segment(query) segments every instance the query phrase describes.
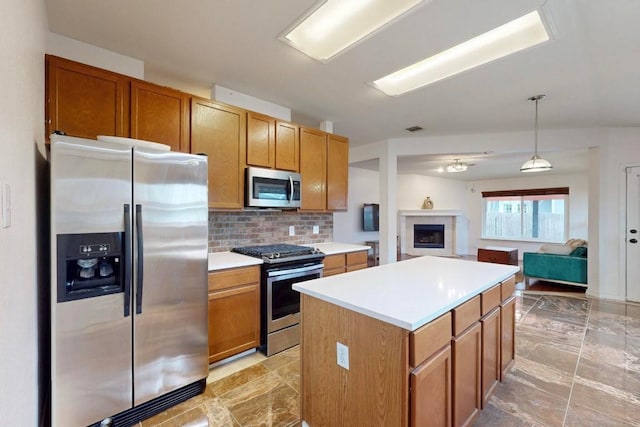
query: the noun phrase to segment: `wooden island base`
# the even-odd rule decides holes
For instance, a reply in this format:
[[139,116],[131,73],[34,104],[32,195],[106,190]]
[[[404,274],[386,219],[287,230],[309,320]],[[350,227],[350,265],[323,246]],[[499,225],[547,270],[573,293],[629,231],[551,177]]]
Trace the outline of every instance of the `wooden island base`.
[[[301,418],[309,427],[358,425],[391,427],[418,426],[457,426],[470,425],[485,404],[514,357],[515,303],[513,296],[516,278],[512,277],[474,296],[413,332],[305,294],[301,295]],[[348,370],[337,365],[337,342],[348,346]]]

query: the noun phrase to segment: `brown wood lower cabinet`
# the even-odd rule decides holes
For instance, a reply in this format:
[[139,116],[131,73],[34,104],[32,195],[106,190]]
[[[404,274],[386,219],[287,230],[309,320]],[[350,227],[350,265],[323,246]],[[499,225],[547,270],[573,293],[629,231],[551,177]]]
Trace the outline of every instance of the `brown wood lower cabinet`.
[[451,346],[447,346],[428,359],[410,373],[410,427],[428,426],[437,427],[451,427],[452,411],[451,357],[452,353]]
[[501,348],[501,315],[500,308],[496,307],[492,311],[481,318],[482,338],[482,409],[486,406],[493,390],[500,380],[501,374],[501,366],[500,362]]
[[324,266],[323,275],[325,277],[352,271],[363,269],[368,267],[367,260],[367,250],[352,252],[327,255],[323,261]]
[[253,266],[217,271],[209,273],[209,364],[259,346],[260,342],[260,271],[258,266]]
[[500,306],[501,316],[500,322],[501,328],[501,356],[500,361],[501,367],[500,376],[500,380],[504,381],[507,371],[514,362],[515,358],[515,317],[516,311],[515,296],[512,296],[504,301]]
[[481,325],[477,321],[460,335],[453,338],[452,342],[453,358],[452,380],[453,386],[453,426],[461,426],[470,425],[481,408]]
[[[506,280],[468,300],[414,331],[409,331],[302,293],[301,395],[302,419],[311,425],[328,425],[344,427],[354,425],[413,426],[466,426],[472,423],[481,409],[483,399],[488,399],[500,376],[514,359],[515,303],[514,296],[500,302],[502,287],[506,282],[506,293],[511,292],[511,279]],[[336,341],[349,346],[350,368],[346,370],[336,364]]]

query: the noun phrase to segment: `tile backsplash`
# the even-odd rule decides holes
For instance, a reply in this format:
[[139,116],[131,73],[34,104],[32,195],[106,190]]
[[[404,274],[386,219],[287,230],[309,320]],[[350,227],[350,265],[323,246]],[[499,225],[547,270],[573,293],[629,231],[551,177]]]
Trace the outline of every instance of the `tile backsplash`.
[[[325,242],[333,240],[333,213],[327,212],[310,213],[291,211],[280,211],[253,210],[249,211],[227,212],[209,211],[209,252],[218,252],[227,251],[234,247],[275,243],[308,244]],[[289,226],[294,226],[295,236],[289,236]],[[319,234],[313,234],[313,229],[315,225],[319,226]]]

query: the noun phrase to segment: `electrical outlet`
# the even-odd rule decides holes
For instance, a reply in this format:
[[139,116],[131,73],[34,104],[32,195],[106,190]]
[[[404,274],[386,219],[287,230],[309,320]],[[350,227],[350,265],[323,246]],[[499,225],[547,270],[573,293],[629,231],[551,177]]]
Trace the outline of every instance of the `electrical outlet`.
[[312,229],[312,233],[315,234],[319,234],[319,225],[314,225]]
[[289,225],[289,236],[295,236],[295,226],[291,225],[290,227]]
[[347,370],[349,370],[349,351],[348,346],[345,345],[339,342],[337,342],[337,364]]

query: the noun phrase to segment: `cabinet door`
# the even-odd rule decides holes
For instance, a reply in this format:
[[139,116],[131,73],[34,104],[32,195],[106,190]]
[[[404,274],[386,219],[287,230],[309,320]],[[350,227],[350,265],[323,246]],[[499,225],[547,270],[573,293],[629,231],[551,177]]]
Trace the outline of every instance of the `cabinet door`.
[[500,360],[501,348],[500,341],[501,335],[500,308],[496,307],[493,311],[481,318],[482,342],[482,407],[485,407],[494,388],[500,380],[501,367]]
[[253,112],[247,112],[247,157],[246,161],[247,165],[269,168],[274,168],[275,164],[275,119],[268,116]]
[[327,138],[327,210],[347,210],[348,190],[348,139],[340,136],[330,134]]
[[453,425],[457,427],[471,424],[481,408],[481,327],[478,321],[452,340],[453,362],[452,376],[453,380]]
[[208,157],[209,208],[235,209],[241,209],[244,204],[244,171],[246,144],[246,110],[198,98],[192,98],[191,105],[191,153],[205,153]]
[[515,300],[515,296],[513,296],[503,302],[500,307],[501,309],[501,362],[500,380],[504,381],[508,369],[514,361],[515,355],[515,311],[516,307]]
[[302,200],[302,210],[319,210],[321,211],[326,209],[326,147],[327,141],[325,132],[313,129],[300,127],[300,170],[302,182],[302,190],[301,194]]
[[260,285],[256,283],[221,291],[209,292],[209,364],[247,350],[258,347],[260,343]]
[[427,426],[438,427],[451,427],[451,414],[452,409],[451,404],[452,395],[451,384],[451,346],[448,345],[411,372],[410,379],[410,426],[415,427]]
[[46,131],[47,137],[55,130],[62,131],[71,136],[95,139],[99,135],[121,136],[125,137],[129,135],[128,108],[128,77],[97,68],[53,56],[46,55],[46,95],[45,110],[47,127]]
[[300,143],[298,126],[291,123],[280,121],[276,121],[276,150],[275,169],[299,172],[299,147]]
[[173,89],[137,80],[132,80],[131,85],[131,137],[161,143],[171,146],[171,151],[178,151],[189,152],[189,95]]
[[345,254],[342,253],[338,254],[327,255],[323,261],[324,266],[323,273],[323,277],[325,277],[344,273],[346,269],[346,259]]
[[368,259],[367,251],[360,251],[356,252],[351,252],[346,254],[346,271],[348,272],[363,269],[368,267],[367,261]]

